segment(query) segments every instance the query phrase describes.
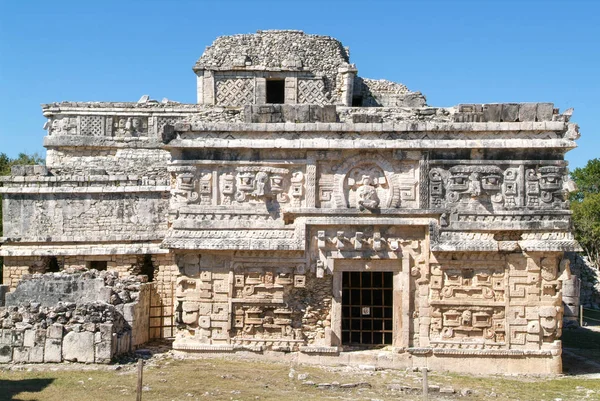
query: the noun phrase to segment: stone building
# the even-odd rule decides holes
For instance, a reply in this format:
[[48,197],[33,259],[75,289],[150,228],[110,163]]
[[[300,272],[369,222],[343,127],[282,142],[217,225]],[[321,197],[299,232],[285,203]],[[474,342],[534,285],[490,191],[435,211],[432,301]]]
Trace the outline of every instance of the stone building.
[[[136,103],[67,102],[42,105],[48,128],[46,167],[17,167],[3,181],[4,235],[0,255],[4,256],[4,283],[14,288],[22,274],[75,267],[115,270],[122,274],[150,272],[159,291],[175,282],[174,311],[178,323],[174,349],[187,353],[212,352],[294,353],[300,361],[324,363],[355,363],[369,357],[381,366],[423,366],[460,371],[557,373],[561,371],[561,283],[571,275],[563,252],[579,249],[570,231],[566,152],[574,147],[579,128],[549,103],[464,104],[447,108],[427,106],[423,95],[395,82],[360,78],[347,50],[337,39],[294,31],[260,31],[255,34],[219,37],[192,67],[197,77],[197,105],[145,98]],[[360,351],[384,347],[377,354]],[[170,292],[161,290],[167,302]]]

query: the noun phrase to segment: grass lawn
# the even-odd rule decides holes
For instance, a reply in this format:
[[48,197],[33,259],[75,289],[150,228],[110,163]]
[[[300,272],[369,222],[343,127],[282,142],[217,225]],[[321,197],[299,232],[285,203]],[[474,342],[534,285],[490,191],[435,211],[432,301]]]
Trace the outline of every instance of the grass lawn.
[[[296,400],[303,399],[326,400],[389,400],[393,399],[422,400],[421,394],[401,393],[397,387],[421,388],[421,374],[417,372],[395,371],[371,371],[345,367],[327,368],[222,358],[183,360],[164,355],[148,361],[144,371],[144,400]],[[0,370],[0,400],[47,400],[51,401],[110,400],[135,400],[136,380],[136,364],[102,366],[69,364],[14,367],[10,370]],[[591,378],[571,373],[600,373],[599,367],[589,366],[587,370],[564,367],[568,375],[555,377],[511,376],[470,376],[447,373],[431,372],[428,384],[444,387],[451,386],[458,392],[452,395],[434,393],[429,397],[433,400],[451,399],[478,400],[564,400],[600,400],[600,378]],[[582,358],[589,358],[600,363],[600,333],[585,329],[565,330],[563,341],[566,349],[578,355],[567,364],[581,365]],[[471,389],[471,394],[460,395],[460,390]],[[335,384],[325,388],[318,388],[319,383]],[[356,387],[344,388],[343,384],[356,384]],[[298,378],[299,373],[307,377]]]

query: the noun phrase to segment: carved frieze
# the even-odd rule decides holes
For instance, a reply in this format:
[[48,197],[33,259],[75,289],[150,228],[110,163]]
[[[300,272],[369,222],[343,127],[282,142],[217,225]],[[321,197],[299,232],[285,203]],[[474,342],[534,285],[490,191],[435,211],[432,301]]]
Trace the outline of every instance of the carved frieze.
[[49,131],[49,135],[78,135],[78,117],[74,116],[56,116],[51,119],[50,127]]
[[429,173],[429,202],[431,208],[448,208],[458,212],[473,211],[484,212],[521,209],[568,209],[566,197],[570,183],[565,166],[559,162],[550,162],[546,165],[536,163],[520,162],[487,164],[470,161],[451,161],[431,161]]
[[116,116],[108,119],[112,128],[112,136],[117,137],[131,137],[148,136],[148,117],[126,116]]
[[418,162],[411,160],[394,160],[391,154],[387,157],[379,153],[353,156],[340,162],[333,160],[319,161],[318,198],[321,207],[328,208],[349,208],[367,212],[376,212],[380,209],[395,208],[417,208],[418,166]]
[[380,227],[365,227],[341,228],[337,229],[333,228],[324,229],[316,231],[317,249],[323,252],[329,251],[370,253],[377,252],[401,252],[403,247],[408,247],[419,248],[419,240],[411,236],[405,236],[394,229],[386,226]]
[[292,169],[261,165],[255,166],[241,166],[226,168],[218,166],[197,166],[189,165],[172,168],[174,186],[172,190],[173,198],[176,204],[222,205],[226,206],[243,204],[247,205],[260,204],[275,202],[300,206],[304,198],[304,172],[300,169]]
[[433,265],[431,273],[431,301],[434,303],[454,303],[501,302],[505,301],[506,280],[504,267],[468,267],[446,266]]
[[434,306],[431,315],[430,336],[431,342],[444,341],[457,342],[461,341],[472,342],[480,342],[503,343],[506,341],[505,332],[505,317],[504,306],[496,306],[492,307],[484,306],[473,306],[458,305],[454,306]]

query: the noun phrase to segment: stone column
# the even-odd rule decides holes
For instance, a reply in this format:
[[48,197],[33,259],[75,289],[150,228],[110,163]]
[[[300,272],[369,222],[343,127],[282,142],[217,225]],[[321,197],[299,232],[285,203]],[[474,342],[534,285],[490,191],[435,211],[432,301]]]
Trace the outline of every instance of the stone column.
[[212,71],[205,70],[203,76],[203,104],[214,105],[215,103],[215,88],[214,75]]
[[266,102],[266,79],[264,78],[258,78],[257,76],[255,83],[255,104],[265,104]]
[[357,70],[354,64],[346,64],[343,66],[338,68],[338,73],[342,75],[342,85],[341,90],[340,103],[345,106],[351,106],[352,104],[354,81],[355,75],[356,77]]
[[196,71],[197,79],[197,103],[200,104],[204,104],[204,70],[198,70],[200,71]]
[[297,77],[286,77],[285,80],[285,104],[296,104],[297,102]]

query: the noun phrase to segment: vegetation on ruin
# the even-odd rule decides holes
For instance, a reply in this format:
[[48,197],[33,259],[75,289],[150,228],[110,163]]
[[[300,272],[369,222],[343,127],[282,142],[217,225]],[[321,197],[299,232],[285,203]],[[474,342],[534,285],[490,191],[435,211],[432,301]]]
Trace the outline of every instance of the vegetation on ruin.
[[600,157],[589,161],[584,168],[577,168],[571,173],[571,177],[575,182],[577,186],[577,190],[571,194],[571,209],[573,213],[574,231],[576,238],[596,268],[600,267]]
[[[45,160],[41,156],[36,153],[29,155],[24,153],[20,153],[17,158],[12,159],[4,153],[0,153],[0,175],[10,175],[11,166],[16,165],[33,165],[37,164],[41,165],[45,164]],[[3,233],[2,201],[2,197],[0,194],[0,238]],[[3,262],[2,257],[0,257],[0,284],[2,281],[2,272]]]

